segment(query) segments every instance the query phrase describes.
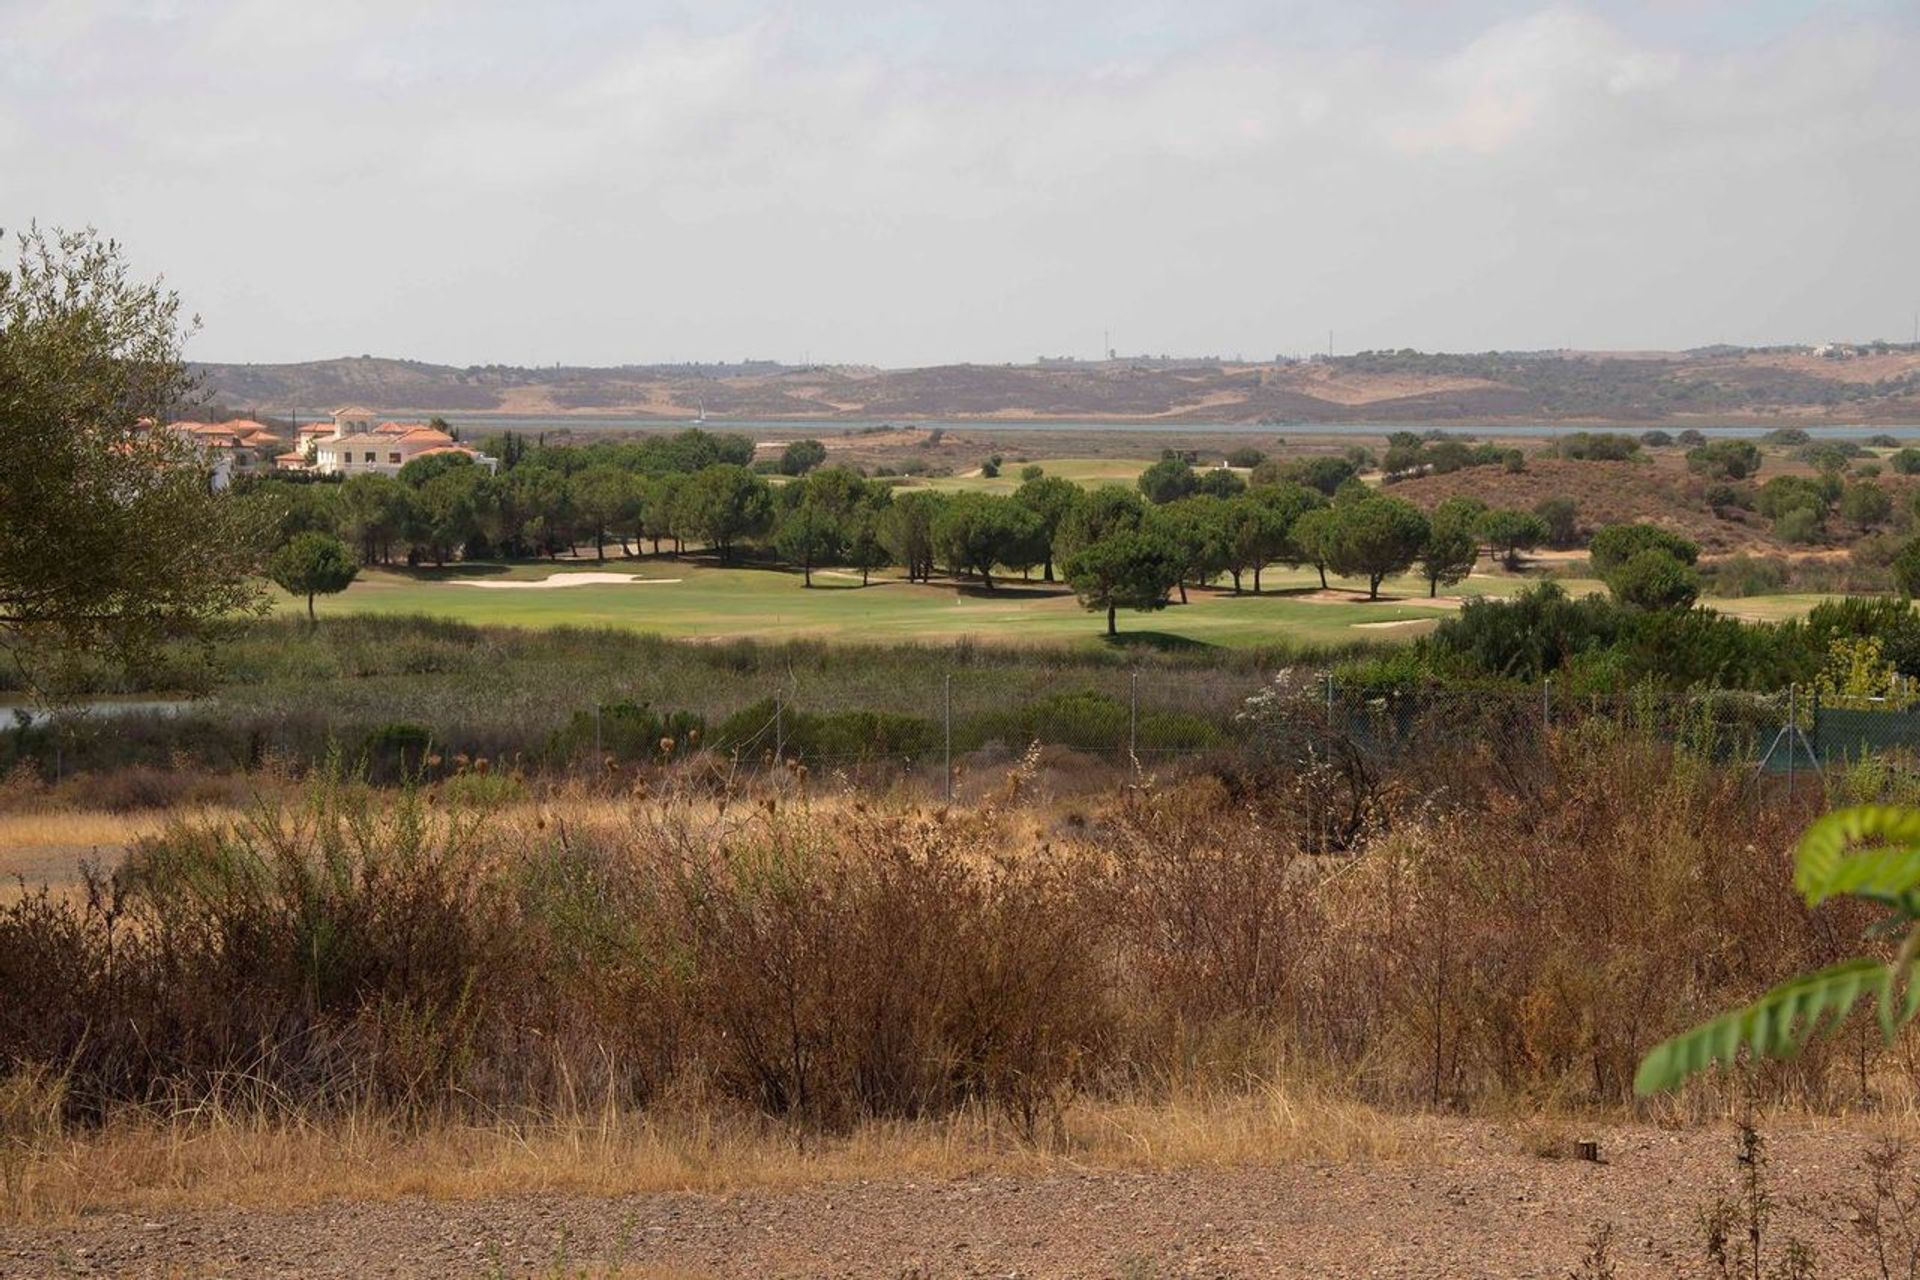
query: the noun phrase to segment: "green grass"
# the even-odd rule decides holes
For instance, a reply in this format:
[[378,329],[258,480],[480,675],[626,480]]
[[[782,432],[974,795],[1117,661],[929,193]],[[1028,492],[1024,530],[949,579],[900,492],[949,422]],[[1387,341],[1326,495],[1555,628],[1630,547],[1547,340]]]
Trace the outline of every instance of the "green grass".
[[1803,617],[1817,605],[1846,598],[1843,594],[1807,592],[1733,598],[1703,597],[1701,603],[1719,612],[1750,621],[1778,622]]
[[1087,487],[1116,484],[1132,487],[1151,461],[1140,459],[1088,458],[1045,458],[1026,463],[1005,460],[997,477],[987,478],[975,473],[913,481],[905,487],[924,487],[944,491],[970,491],[1011,494],[1023,483],[1019,472],[1027,465],[1039,464],[1046,474],[1067,479]]
[[[1012,645],[1103,645],[1103,617],[1083,610],[1065,588],[1005,578],[993,593],[971,583],[910,584],[889,574],[862,588],[855,574],[838,570],[816,571],[814,588],[805,588],[799,573],[773,568],[722,568],[692,560],[644,559],[550,564],[464,565],[442,571],[368,571],[344,594],[319,601],[322,615],[425,615],[474,623],[530,627],[611,626],[679,638],[822,639],[871,643],[969,640]],[[1122,612],[1120,629],[1140,642],[1172,646],[1346,645],[1359,641],[1391,642],[1423,633],[1453,606],[1428,602],[1418,579],[1394,580],[1383,591],[1394,599],[1371,602],[1358,590],[1339,602],[1308,597],[1319,589],[1314,571],[1277,569],[1263,575],[1264,594],[1235,597],[1227,589],[1189,590],[1190,603],[1151,613]],[[600,584],[552,589],[487,589],[465,584],[471,581],[523,581],[596,570],[637,575],[656,584]],[[1509,594],[1533,580],[1503,573],[1473,577],[1462,589],[1472,594]],[[304,606],[282,597],[280,609],[293,613]]]

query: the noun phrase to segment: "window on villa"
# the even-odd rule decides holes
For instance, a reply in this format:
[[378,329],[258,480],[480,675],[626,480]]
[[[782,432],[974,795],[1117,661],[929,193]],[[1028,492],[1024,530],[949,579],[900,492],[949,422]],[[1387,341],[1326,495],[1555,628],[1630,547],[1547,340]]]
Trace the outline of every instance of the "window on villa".
[[365,453],[364,460],[366,463],[371,464],[376,461],[376,454],[370,451]]
[[388,460],[390,464],[398,464],[402,462],[401,454],[397,452],[391,452],[388,456]]

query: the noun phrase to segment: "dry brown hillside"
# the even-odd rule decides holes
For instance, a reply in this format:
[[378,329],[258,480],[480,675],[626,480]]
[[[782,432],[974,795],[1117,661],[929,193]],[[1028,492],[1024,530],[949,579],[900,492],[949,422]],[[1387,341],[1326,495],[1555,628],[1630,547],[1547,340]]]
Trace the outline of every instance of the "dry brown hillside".
[[264,411],[318,413],[353,402],[391,413],[488,413],[551,416],[596,414],[683,421],[703,412],[711,419],[942,419],[1320,423],[1523,421],[1641,424],[1715,421],[1920,423],[1920,348],[1899,347],[1848,359],[1821,358],[1801,351],[1684,354],[1498,353],[1471,355],[1383,352],[1307,362],[1257,363],[1157,360],[947,366],[892,370],[856,366],[796,367],[769,363],[581,368],[455,367],[368,357],[279,365],[207,364],[200,368],[208,396],[218,403]]

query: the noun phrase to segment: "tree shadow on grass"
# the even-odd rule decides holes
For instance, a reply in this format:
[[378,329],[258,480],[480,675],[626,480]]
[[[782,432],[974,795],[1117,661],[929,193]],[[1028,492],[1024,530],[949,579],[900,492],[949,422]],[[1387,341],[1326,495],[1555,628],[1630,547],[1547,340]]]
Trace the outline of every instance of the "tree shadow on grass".
[[1117,635],[1100,637],[1107,647],[1118,649],[1149,649],[1160,652],[1198,652],[1218,649],[1223,646],[1190,637],[1159,631],[1123,631]]
[[424,582],[496,577],[506,574],[515,566],[507,563],[487,561],[471,562],[460,561],[443,566],[424,565],[412,566],[401,564],[381,566],[386,571],[410,580]]
[[1028,583],[1017,579],[1010,582],[997,580],[995,587],[990,590],[976,582],[959,582],[955,584],[956,593],[969,598],[981,600],[1008,600],[1053,599],[1072,595],[1062,584]]

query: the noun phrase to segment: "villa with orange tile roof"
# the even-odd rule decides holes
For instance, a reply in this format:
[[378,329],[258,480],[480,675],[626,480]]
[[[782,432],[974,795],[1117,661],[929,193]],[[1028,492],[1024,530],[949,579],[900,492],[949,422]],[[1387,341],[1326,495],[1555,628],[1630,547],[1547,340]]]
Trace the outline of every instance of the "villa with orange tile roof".
[[251,474],[275,468],[284,441],[269,428],[253,419],[239,419],[220,423],[177,421],[168,424],[168,429],[193,441],[204,453],[210,468],[209,483],[216,490],[225,489],[236,475]]
[[451,435],[427,424],[387,421],[374,425],[371,411],[355,407],[334,411],[331,429],[309,435],[310,428],[301,428],[300,448],[312,470],[328,475],[397,474],[406,464],[418,458],[459,453],[492,470],[497,464],[496,460],[454,440]]

